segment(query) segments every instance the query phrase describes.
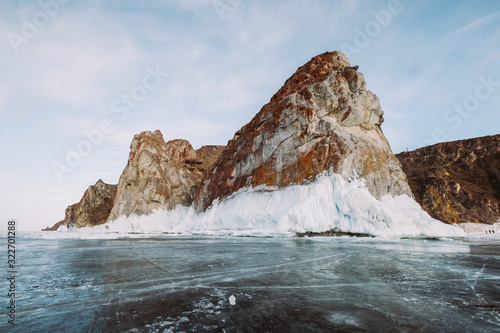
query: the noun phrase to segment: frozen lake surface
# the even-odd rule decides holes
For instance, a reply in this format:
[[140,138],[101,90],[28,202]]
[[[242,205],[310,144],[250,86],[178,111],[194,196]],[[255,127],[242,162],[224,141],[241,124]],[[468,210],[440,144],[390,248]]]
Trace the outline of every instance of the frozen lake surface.
[[109,239],[44,239],[18,238],[17,317],[18,324],[14,330],[8,326],[4,309],[1,326],[11,332],[341,332],[500,332],[500,242],[496,240],[483,241],[475,240],[436,241],[428,240],[384,240],[369,238],[277,238],[161,236]]

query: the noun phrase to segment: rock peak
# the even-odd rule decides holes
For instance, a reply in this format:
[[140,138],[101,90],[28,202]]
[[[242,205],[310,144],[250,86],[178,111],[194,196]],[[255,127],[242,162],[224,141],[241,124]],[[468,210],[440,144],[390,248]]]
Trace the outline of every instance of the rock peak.
[[280,100],[292,93],[300,91],[304,87],[313,83],[323,81],[332,71],[339,70],[341,71],[350,66],[350,62],[346,55],[338,51],[327,52],[314,57],[308,62],[302,66],[288,79],[280,90],[273,96],[272,100]]
[[225,198],[242,188],[264,185],[279,188],[296,184],[304,184],[312,182],[318,174],[331,169],[337,174],[349,178],[355,173],[366,180],[367,187],[375,198],[380,198],[387,194],[398,195],[403,194],[412,195],[403,172],[380,128],[383,121],[383,114],[378,97],[367,90],[363,74],[357,71],[357,66],[351,67],[346,55],[337,51],[318,55],[297,70],[252,120],[236,133],[226,149],[205,178],[195,198],[195,208],[199,212],[208,208],[214,200]]
[[202,153],[198,154],[187,140],[177,139],[165,142],[160,131],[146,131],[133,137],[128,163],[119,180],[116,198],[108,220],[112,220],[121,216],[148,214],[156,209],[163,208],[170,210],[179,205],[188,206],[192,204],[195,192],[207,168],[213,163],[212,157],[216,159],[222,150],[221,148],[215,148],[211,150],[211,156],[207,157]]
[[217,146],[205,146],[195,151],[188,141],[179,139],[166,142],[160,130],[143,132],[133,137],[128,163],[119,180],[113,205],[108,220],[132,214],[147,214],[158,208],[170,210],[179,205],[189,206],[193,204],[197,212],[205,211],[214,201],[226,199],[243,188],[256,187],[274,190],[289,186],[310,184],[320,175],[330,171],[348,180],[356,175],[363,179],[372,196],[379,199],[386,195],[412,195],[399,161],[395,158],[380,128],[383,121],[383,113],[377,96],[367,90],[363,74],[358,71],[358,66],[352,66],[345,54],[337,51],[324,53],[314,57],[294,73],[249,123],[236,132],[226,148]]
[[174,140],[166,143],[160,130],[153,131],[146,131],[134,136],[131,145],[128,163],[119,180],[116,198],[108,220],[112,220],[123,215],[128,216],[132,214],[147,214],[156,209],[163,207],[173,209],[177,204],[191,205],[196,176],[184,166],[184,157],[195,155],[195,151],[186,140]]
[[176,139],[166,142],[166,149],[169,155],[173,158],[181,161],[188,160],[192,160],[196,159],[196,152],[188,141],[183,139]]
[[105,223],[108,217],[116,195],[117,186],[104,183],[100,178],[96,183],[96,184],[89,187],[85,192],[80,202],[67,207],[64,220],[61,221],[51,228],[47,228],[46,230],[57,230],[58,226],[65,225],[68,227],[74,227],[78,228],[85,227],[90,227]]
[[138,134],[134,136],[140,137],[149,136],[164,140],[163,139],[163,136],[160,130],[156,130],[152,132],[150,131],[144,131],[139,134]]

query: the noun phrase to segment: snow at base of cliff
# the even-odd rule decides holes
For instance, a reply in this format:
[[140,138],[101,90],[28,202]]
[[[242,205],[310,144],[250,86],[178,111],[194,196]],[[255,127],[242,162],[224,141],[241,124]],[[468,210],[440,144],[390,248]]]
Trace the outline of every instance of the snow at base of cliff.
[[[122,217],[108,223],[91,228],[71,229],[69,231],[99,233],[103,232],[134,233],[146,233],[167,232],[189,234],[221,234],[267,236],[289,235],[307,231],[320,232],[336,229],[344,232],[361,233],[382,237],[466,237],[466,233],[460,228],[445,224],[430,217],[415,200],[405,195],[397,197],[388,195],[379,200],[375,199],[368,191],[362,179],[354,179],[349,181],[330,171],[319,175],[312,184],[291,186],[281,189],[265,187],[249,188],[241,190],[221,202],[214,202],[213,206],[201,214],[196,214],[193,208],[179,206],[172,211],[158,210],[149,215]],[[63,225],[58,231],[68,231]]]

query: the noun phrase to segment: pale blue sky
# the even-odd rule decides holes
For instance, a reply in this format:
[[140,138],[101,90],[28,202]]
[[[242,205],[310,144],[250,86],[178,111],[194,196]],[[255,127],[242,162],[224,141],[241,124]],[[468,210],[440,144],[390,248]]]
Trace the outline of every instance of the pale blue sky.
[[[0,222],[3,228],[9,218],[17,218],[21,230],[36,230],[62,220],[66,206],[79,201],[85,189],[100,178],[109,183],[116,183],[126,163],[133,135],[145,130],[160,129],[166,139],[185,138],[196,148],[206,144],[226,144],[236,131],[251,119],[297,68],[319,53],[336,50],[344,51],[365,76],[369,89],[379,96],[386,120],[382,127],[395,153],[433,143],[500,133],[500,1],[447,1],[289,0],[285,1],[233,0],[91,1],[43,0],[1,2],[0,7],[0,125],[2,158],[0,164]],[[80,159],[67,160],[69,149],[87,153]],[[102,121],[107,133],[95,134]],[[90,142],[84,131],[94,133]]]

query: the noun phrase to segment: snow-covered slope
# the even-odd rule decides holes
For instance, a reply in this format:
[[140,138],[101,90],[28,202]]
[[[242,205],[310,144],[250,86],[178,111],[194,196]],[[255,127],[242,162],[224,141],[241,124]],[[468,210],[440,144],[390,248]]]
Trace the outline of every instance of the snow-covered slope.
[[97,227],[69,230],[77,232],[138,232],[143,233],[162,232],[215,234],[261,235],[290,235],[304,231],[322,232],[336,228],[344,232],[362,233],[383,237],[459,237],[466,236],[465,232],[460,228],[445,224],[432,218],[411,198],[405,195],[394,197],[387,195],[380,200],[375,199],[367,189],[363,180],[356,178],[348,180],[330,171],[319,175],[312,184],[291,186],[281,189],[263,187],[242,189],[220,202],[215,202],[205,213],[197,214],[194,209],[180,206],[171,211],[157,210],[149,215],[122,217]]

